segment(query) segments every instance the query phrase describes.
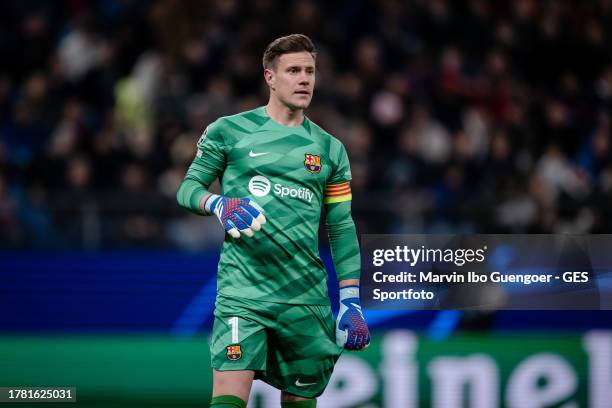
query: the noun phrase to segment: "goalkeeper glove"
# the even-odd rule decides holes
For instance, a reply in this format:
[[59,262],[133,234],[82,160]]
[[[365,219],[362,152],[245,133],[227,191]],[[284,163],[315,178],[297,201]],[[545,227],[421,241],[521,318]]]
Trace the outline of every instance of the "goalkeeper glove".
[[368,347],[370,342],[370,334],[361,309],[359,297],[359,286],[347,286],[340,289],[340,304],[338,316],[336,324],[336,341],[337,345],[349,350],[362,350]]
[[248,198],[230,198],[212,194],[206,201],[204,206],[207,213],[214,213],[222,224],[226,232],[234,238],[239,238],[243,234],[249,237],[253,236],[254,231],[259,231],[266,220],[263,214],[263,209],[252,200]]

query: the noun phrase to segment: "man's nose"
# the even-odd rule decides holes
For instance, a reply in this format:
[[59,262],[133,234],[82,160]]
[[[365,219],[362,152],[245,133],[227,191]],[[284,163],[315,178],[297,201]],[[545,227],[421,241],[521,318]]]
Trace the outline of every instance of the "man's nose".
[[302,74],[299,79],[299,83],[302,85],[306,85],[310,83],[310,77],[307,75],[309,74]]

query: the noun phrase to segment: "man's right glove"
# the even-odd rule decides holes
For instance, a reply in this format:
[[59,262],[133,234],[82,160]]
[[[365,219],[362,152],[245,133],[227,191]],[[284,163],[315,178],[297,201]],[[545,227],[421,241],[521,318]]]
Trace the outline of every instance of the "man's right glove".
[[249,237],[253,236],[254,232],[260,230],[262,224],[265,224],[266,220],[263,214],[263,209],[252,200],[248,198],[229,198],[213,194],[205,201],[205,208],[206,212],[215,214],[223,226],[226,232],[234,238],[239,238],[243,234]]

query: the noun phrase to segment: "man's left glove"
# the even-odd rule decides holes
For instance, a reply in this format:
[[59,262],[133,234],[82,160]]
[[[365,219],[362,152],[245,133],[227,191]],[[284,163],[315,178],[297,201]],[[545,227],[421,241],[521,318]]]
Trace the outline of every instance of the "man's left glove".
[[358,286],[347,286],[340,289],[340,303],[338,317],[336,323],[336,341],[337,345],[349,350],[362,350],[368,347],[370,342],[370,334],[361,309]]

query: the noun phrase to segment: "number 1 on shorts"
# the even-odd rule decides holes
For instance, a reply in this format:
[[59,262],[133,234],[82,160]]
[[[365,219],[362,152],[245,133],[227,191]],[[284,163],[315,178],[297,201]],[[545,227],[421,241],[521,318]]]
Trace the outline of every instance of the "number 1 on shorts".
[[233,317],[228,320],[228,322],[232,329],[232,343],[238,343],[238,334],[239,330],[238,317]]

